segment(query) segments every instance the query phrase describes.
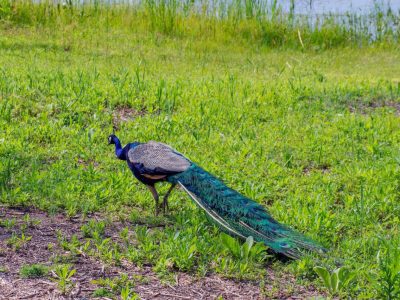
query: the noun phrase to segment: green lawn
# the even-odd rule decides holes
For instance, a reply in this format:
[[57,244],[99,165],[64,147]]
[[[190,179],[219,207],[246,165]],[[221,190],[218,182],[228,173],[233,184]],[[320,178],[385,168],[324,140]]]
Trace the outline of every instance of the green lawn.
[[[69,216],[99,211],[108,217],[142,224],[137,233],[139,241],[118,254],[136,264],[150,263],[161,276],[169,276],[178,270],[202,276],[212,273],[230,277],[265,281],[268,267],[293,274],[304,286],[312,282],[324,291],[324,286],[312,268],[318,265],[334,270],[339,262],[357,275],[340,291],[340,295],[364,298],[387,298],[391,292],[394,298],[399,296],[398,285],[390,292],[390,284],[397,285],[395,274],[400,271],[400,240],[399,235],[400,195],[400,53],[397,47],[343,47],[327,50],[295,50],[240,43],[230,40],[223,43],[209,39],[170,36],[141,30],[132,31],[115,28],[90,30],[73,23],[62,28],[1,26],[0,34],[0,203],[12,206],[34,206],[51,213],[62,212]],[[154,218],[154,202],[148,190],[134,179],[127,166],[114,157],[113,148],[107,145],[107,137],[114,129],[123,142],[156,140],[168,143],[207,170],[221,178],[231,187],[266,206],[278,220],[306,234],[331,250],[325,258],[307,257],[299,261],[283,262],[271,257],[251,257],[248,261],[235,257],[221,241],[220,235],[182,191],[176,191],[171,195],[171,216]],[[143,228],[156,224],[168,224],[147,234]],[[107,263],[117,263],[113,255]]]

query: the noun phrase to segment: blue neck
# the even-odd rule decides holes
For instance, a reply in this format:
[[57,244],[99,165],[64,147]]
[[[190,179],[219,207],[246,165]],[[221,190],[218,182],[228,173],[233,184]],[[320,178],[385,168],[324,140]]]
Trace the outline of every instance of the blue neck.
[[126,160],[125,151],[122,149],[121,144],[118,138],[116,138],[114,139],[115,145],[115,153],[117,157],[118,158],[122,160]]

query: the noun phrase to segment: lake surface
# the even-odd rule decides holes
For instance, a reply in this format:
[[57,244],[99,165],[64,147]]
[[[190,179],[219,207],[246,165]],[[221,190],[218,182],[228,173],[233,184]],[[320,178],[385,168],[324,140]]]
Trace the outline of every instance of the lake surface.
[[[400,10],[400,0],[385,1],[363,0],[295,0],[295,13],[306,14],[322,14],[329,13],[342,14],[348,12],[358,13],[363,14],[368,13],[374,10],[376,6],[377,6],[386,10],[390,7],[393,11],[398,13]],[[278,2],[285,11],[289,11],[290,4],[291,0],[282,0]]]
[[[349,12],[360,14],[367,14],[372,11],[376,11],[376,6],[386,11],[390,7],[395,14],[400,14],[400,0],[294,0],[295,4],[295,8],[294,12],[297,14],[317,15],[330,13],[337,14],[342,14]],[[125,3],[136,4],[144,2],[146,0],[100,0],[100,2],[110,3]],[[201,3],[208,2],[211,4],[215,4],[220,2],[231,3],[239,0],[193,0],[193,2],[201,6]],[[289,12],[291,0],[277,0],[278,5],[284,12]],[[252,0],[255,2],[265,4],[270,7],[272,6],[273,0]],[[77,0],[81,2],[92,2],[97,0]],[[185,0],[184,2],[189,2],[191,1]],[[40,2],[42,0],[35,0]],[[61,0],[54,0],[59,1]]]
[[[400,0],[294,0],[295,4],[294,12],[297,14],[318,15],[327,14],[342,14],[350,12],[362,15],[375,11],[377,7],[386,12],[389,8],[396,14],[400,14]],[[137,4],[145,2],[147,0],[73,0],[71,2],[86,3],[92,3],[97,1],[110,4],[126,3],[129,4]],[[239,0],[191,0],[197,5],[207,2],[214,5],[221,2],[226,3],[231,3]],[[291,0],[277,0],[278,6],[280,8],[285,12],[290,12]],[[252,0],[255,2],[271,7],[274,0]],[[54,1],[67,3],[72,0],[53,0]],[[47,0],[32,0],[35,2],[42,2]],[[182,0],[182,2],[192,2],[187,0]],[[155,0],[156,3],[161,0]],[[245,0],[241,0],[243,4]]]

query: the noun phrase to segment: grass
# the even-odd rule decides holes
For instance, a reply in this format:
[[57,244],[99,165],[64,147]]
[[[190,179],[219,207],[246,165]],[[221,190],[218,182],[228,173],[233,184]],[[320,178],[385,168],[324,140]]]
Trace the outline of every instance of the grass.
[[20,274],[22,278],[38,278],[46,276],[48,273],[48,267],[43,265],[37,264],[34,264],[30,265],[26,265],[22,266],[20,270]]
[[[399,13],[376,3],[373,10],[364,15],[349,13],[343,15],[327,14],[322,16],[294,15],[296,3],[292,0],[289,12],[285,12],[276,0],[270,1],[237,0],[233,1],[220,0],[216,1],[145,0],[134,3],[111,4],[104,1],[68,1],[63,4],[54,5],[52,1],[46,0],[39,1],[23,0],[1,0],[0,20],[9,25],[44,27],[51,28],[68,25],[69,29],[90,27],[92,30],[99,29],[107,32],[123,28],[130,32],[149,32],[179,38],[197,38],[225,43],[229,41],[244,45],[249,43],[274,47],[321,50],[349,45],[357,47],[370,44],[372,40],[377,44],[386,45],[399,42]],[[66,38],[64,47],[68,48],[69,38]]]
[[[234,40],[230,18],[218,21],[195,15],[184,21],[195,24],[189,32],[179,30],[189,23],[179,23],[180,14],[170,25],[159,16],[146,15],[153,8],[146,11],[124,10],[123,6],[108,11],[101,7],[96,11],[99,24],[95,25],[91,8],[80,18],[77,9],[71,17],[65,8],[57,15],[54,7],[30,6],[35,12],[28,14],[25,2],[17,1],[12,14],[3,12],[0,39],[0,202],[12,206],[35,206],[50,213],[63,212],[70,216],[100,212],[110,219],[103,223],[88,222],[82,229],[85,240],[59,238],[59,243],[73,255],[84,252],[110,264],[119,264],[125,259],[136,265],[151,264],[160,277],[169,280],[178,270],[204,276],[214,272],[223,276],[264,281],[266,264],[282,272],[290,272],[306,285],[311,281],[324,288],[313,268],[319,265],[331,274],[339,262],[356,276],[338,292],[343,297],[372,298],[398,297],[400,196],[399,189],[400,151],[399,119],[400,88],[398,43],[392,35],[369,45],[360,32],[353,38],[337,33],[338,43],[324,43],[322,39],[330,40],[331,29],[320,32],[321,41],[313,30],[301,35],[304,49],[299,42],[297,31],[268,29],[285,41],[278,43],[262,41],[257,34],[246,36],[244,28],[251,27],[252,20],[238,22],[239,40]],[[154,203],[146,188],[134,180],[126,165],[115,159],[112,148],[107,145],[107,137],[114,129],[123,142],[157,140],[168,143],[245,195],[265,205],[277,219],[319,241],[331,250],[326,258],[310,258],[284,263],[264,254],[244,256],[249,246],[231,243],[212,226],[183,193],[176,191],[171,196],[171,216],[153,218]],[[120,235],[123,245],[104,234],[114,219],[138,223],[131,237],[126,229]],[[131,287],[123,277],[120,284],[105,280],[99,295],[111,291],[129,296]],[[22,233],[13,235],[9,242],[14,248],[29,247],[29,237]],[[72,269],[65,267],[57,272],[64,292],[69,289]],[[177,15],[167,7],[165,13],[167,19]],[[4,220],[0,226],[12,228],[13,222]],[[39,9],[48,14],[41,17]]]

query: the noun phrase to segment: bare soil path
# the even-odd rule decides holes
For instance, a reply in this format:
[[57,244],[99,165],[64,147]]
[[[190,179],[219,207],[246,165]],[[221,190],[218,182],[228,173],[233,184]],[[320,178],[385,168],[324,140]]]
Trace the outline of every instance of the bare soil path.
[[[0,299],[86,299],[93,298],[92,294],[98,287],[92,280],[102,278],[113,278],[123,273],[132,278],[140,277],[145,279],[135,284],[134,291],[143,299],[215,299],[219,297],[223,299],[303,299],[318,296],[318,292],[311,287],[306,288],[296,284],[294,278],[288,275],[282,278],[282,274],[278,276],[271,270],[268,277],[270,280],[264,288],[264,292],[260,291],[259,282],[244,282],[227,279],[214,275],[201,278],[183,273],[176,273],[174,283],[162,283],[150,266],[139,267],[124,261],[120,266],[105,265],[100,261],[83,253],[75,257],[72,263],[77,272],[72,278],[74,286],[67,295],[62,295],[59,291],[55,282],[51,279],[51,275],[42,278],[28,279],[20,277],[20,269],[23,265],[39,263],[50,266],[57,260],[68,257],[69,253],[61,248],[57,239],[57,234],[61,233],[69,237],[75,234],[81,238],[82,236],[80,228],[84,223],[81,219],[70,219],[60,214],[50,216],[46,213],[35,209],[20,209],[0,207],[0,220],[15,219],[16,223],[15,228],[24,223],[24,217],[28,212],[31,220],[40,220],[41,223],[25,228],[25,234],[33,238],[17,251],[8,242],[12,235],[14,229],[0,226]],[[117,222],[113,228],[107,228],[107,236],[118,239],[118,233],[124,226]],[[101,218],[101,215],[93,215],[92,218]],[[109,299],[105,297],[101,299]]]

